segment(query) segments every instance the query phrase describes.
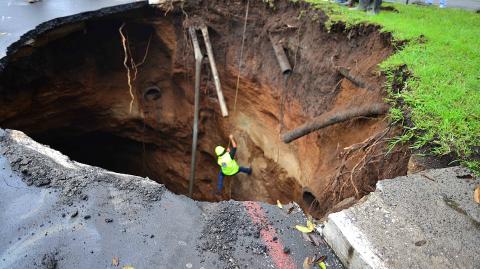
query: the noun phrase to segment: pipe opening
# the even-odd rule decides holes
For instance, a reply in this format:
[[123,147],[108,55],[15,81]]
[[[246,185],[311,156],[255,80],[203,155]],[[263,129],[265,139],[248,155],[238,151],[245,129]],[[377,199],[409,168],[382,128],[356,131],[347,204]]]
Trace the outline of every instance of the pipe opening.
[[147,101],[154,101],[160,99],[161,95],[160,89],[156,86],[152,86],[148,88],[144,91],[144,99]]
[[302,198],[305,205],[309,208],[314,209],[317,207],[318,207],[318,201],[314,195],[309,191],[304,191],[302,195]]
[[[280,131],[292,130],[316,117],[326,113],[343,114],[351,108],[382,102],[384,78],[371,77],[371,70],[392,53],[394,49],[377,28],[363,25],[349,30],[337,25],[329,32],[323,28],[322,21],[314,22],[304,16],[299,21],[300,7],[280,1],[274,11],[260,1],[251,3],[252,21],[248,20],[241,71],[238,66],[243,29],[243,10],[224,1],[187,3],[184,7],[190,18],[202,18],[210,30],[210,39],[223,92],[229,111],[229,118],[222,118],[210,65],[203,63],[200,84],[200,101],[197,162],[193,199],[215,201],[226,199],[263,201],[271,203],[294,201],[307,207],[317,200],[318,205],[311,214],[321,215],[347,197],[360,197],[370,192],[377,180],[405,174],[408,155],[401,149],[385,155],[386,142],[380,141],[367,150],[355,150],[356,146],[388,129],[388,123],[380,117],[354,118],[312,132],[288,144],[281,141]],[[188,37],[182,10],[176,9],[166,13],[155,8],[146,7],[139,9],[86,21],[82,30],[70,31],[61,38],[49,38],[49,32],[44,33],[36,40],[48,40],[34,47],[21,48],[11,55],[0,75],[0,125],[4,128],[18,129],[78,161],[119,172],[147,176],[179,194],[187,194],[191,159],[195,62],[191,41]],[[238,144],[236,159],[239,165],[253,167],[253,175],[239,174],[225,179],[221,195],[215,195],[219,168],[214,150],[217,145],[228,146],[228,134],[233,134]],[[141,63],[146,54],[145,60],[132,74],[133,110],[129,112],[130,98],[124,53],[118,29],[125,22],[124,32],[128,39],[127,63]],[[368,91],[345,79],[332,65],[331,58],[349,68],[350,72],[369,84]],[[297,52],[294,75],[285,52]],[[268,35],[271,31],[283,43],[277,50]],[[285,25],[299,25],[301,32],[285,29]],[[349,173],[361,160],[368,160],[356,167],[352,181]],[[364,62],[366,47],[373,48]],[[199,38],[203,52],[205,44]],[[237,91],[237,77],[240,72],[240,78]]]
[[287,70],[283,70],[282,74],[286,77],[290,76],[292,74],[292,70],[290,69],[285,69]]

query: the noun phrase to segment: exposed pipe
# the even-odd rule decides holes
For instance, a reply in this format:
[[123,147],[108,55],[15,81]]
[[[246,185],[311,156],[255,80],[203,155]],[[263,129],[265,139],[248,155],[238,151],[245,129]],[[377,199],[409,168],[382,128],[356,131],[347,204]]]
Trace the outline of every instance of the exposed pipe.
[[270,40],[281,71],[284,76],[290,75],[292,73],[292,69],[283,47],[279,42],[276,42],[270,35]]
[[376,116],[384,114],[388,112],[388,107],[384,104],[374,104],[367,107],[355,108],[342,112],[329,113],[323,114],[294,129],[283,134],[281,137],[284,143],[289,143],[308,134],[312,132],[326,127],[332,125],[352,119],[358,117],[367,117]]
[[205,44],[205,46],[207,50],[208,57],[212,71],[212,73],[216,89],[219,102],[221,111],[223,117],[227,117],[228,115],[228,110],[226,105],[221,87],[220,81],[214,58],[212,46],[209,38],[208,29],[204,24],[201,28]]
[[348,69],[344,67],[335,67],[336,71],[349,80],[353,83],[362,88],[368,89],[367,85],[357,77],[351,75],[349,69]]
[[194,49],[195,63],[195,86],[194,109],[193,137],[192,147],[191,168],[190,176],[189,181],[189,196],[192,197],[193,193],[193,189],[195,177],[196,159],[196,153],[198,138],[198,126],[199,110],[200,88],[200,84],[201,68],[202,64],[203,56],[201,52],[196,33],[195,29],[193,27],[189,27],[189,32],[191,36]]

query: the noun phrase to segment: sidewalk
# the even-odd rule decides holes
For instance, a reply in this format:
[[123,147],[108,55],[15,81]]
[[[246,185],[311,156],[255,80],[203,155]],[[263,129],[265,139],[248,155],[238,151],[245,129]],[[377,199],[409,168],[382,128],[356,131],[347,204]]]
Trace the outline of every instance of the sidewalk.
[[[458,8],[470,10],[480,10],[480,0],[447,0],[447,8]],[[393,2],[404,3],[407,1],[403,0],[388,0],[384,2]],[[434,5],[438,6],[438,0],[434,0]],[[412,2],[416,2],[419,0],[411,0],[409,1],[410,5]]]

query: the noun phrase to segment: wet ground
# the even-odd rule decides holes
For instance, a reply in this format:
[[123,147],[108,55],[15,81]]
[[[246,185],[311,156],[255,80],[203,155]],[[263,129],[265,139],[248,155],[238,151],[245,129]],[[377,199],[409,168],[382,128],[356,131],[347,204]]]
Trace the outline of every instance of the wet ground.
[[[318,235],[312,234],[309,240],[292,227],[297,224],[305,224],[306,220],[298,206],[286,205],[281,209],[275,206],[256,202],[226,201],[219,203],[196,202],[186,197],[173,194],[160,185],[150,180],[134,176],[119,174],[74,162],[58,152],[35,142],[19,131],[2,131],[0,165],[0,268],[49,268],[54,263],[59,268],[112,268],[112,261],[118,260],[120,266],[130,265],[136,268],[301,268],[306,256],[326,255],[329,268],[342,268],[335,256]],[[295,208],[288,213],[291,206]]]
[[[0,58],[4,57],[9,46],[13,43],[18,41],[21,36],[35,29],[39,30],[49,25],[40,25],[46,22],[57,18],[79,14],[79,16],[88,16],[94,14],[86,14],[89,12],[104,8],[108,8],[103,12],[116,12],[128,7],[127,3],[132,3],[139,6],[148,4],[146,1],[122,0],[84,0],[80,1],[62,0],[46,0],[31,4],[24,0],[0,0]],[[107,7],[118,6],[114,8]]]

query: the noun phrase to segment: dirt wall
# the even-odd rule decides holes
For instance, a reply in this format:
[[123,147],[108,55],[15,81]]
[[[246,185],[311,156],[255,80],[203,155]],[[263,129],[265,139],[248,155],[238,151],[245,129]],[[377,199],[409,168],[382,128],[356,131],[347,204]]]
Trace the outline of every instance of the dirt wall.
[[[385,117],[356,119],[322,129],[289,144],[282,143],[279,135],[325,112],[338,112],[383,101],[385,79],[376,66],[393,52],[389,35],[380,33],[375,26],[361,26],[346,30],[341,24],[335,25],[329,33],[324,26],[325,16],[302,5],[279,0],[273,8],[259,0],[250,3],[242,62],[239,70],[239,59],[243,34],[245,1],[200,1],[169,9],[143,8],[121,14],[83,22],[75,27],[61,27],[62,38],[50,39],[48,32],[34,40],[30,47],[18,50],[0,75],[0,126],[18,129],[80,161],[118,171],[146,176],[165,184],[175,193],[187,193],[190,163],[193,110],[193,52],[185,27],[202,23],[208,26],[225,98],[231,115],[227,118],[221,117],[210,70],[206,60],[203,66],[197,174],[194,198],[205,200],[232,199],[274,202],[278,199],[283,202],[294,200],[320,214],[352,195],[358,198],[372,190],[377,180],[405,174],[408,157],[404,148],[385,155],[385,139],[396,133]],[[240,175],[227,179],[222,196],[214,196],[218,171],[213,150],[217,144],[226,144],[229,133],[235,134],[239,145],[238,160],[241,165],[252,165],[254,172],[251,177]],[[130,55],[138,67],[132,71],[132,92],[135,97],[131,113],[129,107],[131,102],[119,29],[124,22]],[[270,42],[270,36],[282,44],[293,67],[293,74],[286,79],[281,73]],[[362,87],[338,72],[338,68],[346,68],[355,81],[362,81]],[[304,190],[314,196],[315,204],[310,206],[311,199],[304,200]],[[240,78],[237,97],[237,74]]]

